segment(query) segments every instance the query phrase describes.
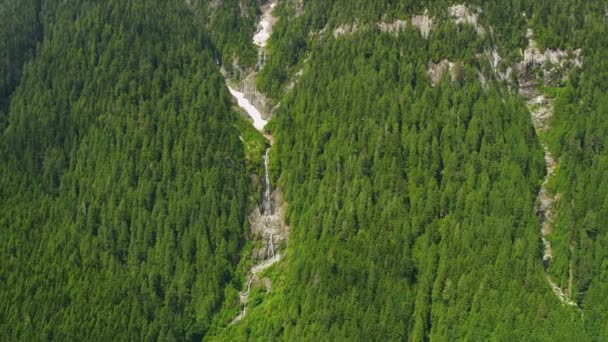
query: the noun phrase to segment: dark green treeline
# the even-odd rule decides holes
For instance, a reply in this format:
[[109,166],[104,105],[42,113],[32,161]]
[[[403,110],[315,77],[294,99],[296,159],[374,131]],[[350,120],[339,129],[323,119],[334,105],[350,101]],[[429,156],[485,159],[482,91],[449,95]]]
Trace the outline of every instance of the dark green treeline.
[[198,15],[182,1],[69,1],[61,2],[7,1],[1,4],[3,22],[0,34],[11,37],[8,49],[2,48],[2,74],[1,93],[4,111],[0,169],[0,260],[0,335],[6,340],[84,339],[89,340],[168,340],[201,339],[223,300],[224,285],[232,280],[246,224],[250,186],[245,170],[244,152],[235,125],[238,119],[216,64],[217,52],[204,28],[205,18]]

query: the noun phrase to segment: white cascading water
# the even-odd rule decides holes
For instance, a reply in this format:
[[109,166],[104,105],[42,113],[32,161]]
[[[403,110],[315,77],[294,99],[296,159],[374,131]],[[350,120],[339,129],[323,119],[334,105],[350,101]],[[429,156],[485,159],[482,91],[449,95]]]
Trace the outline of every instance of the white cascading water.
[[[272,200],[272,192],[269,173],[269,166],[270,148],[267,148],[263,158],[265,172],[263,188],[263,193],[262,202],[259,208],[263,225],[262,237],[266,242],[264,257],[256,264],[249,271],[245,290],[240,292],[240,301],[242,305],[239,315],[232,320],[231,324],[238,322],[247,314],[247,304],[252,284],[256,281],[258,275],[271,266],[282,259],[283,255],[276,250],[275,244],[282,240],[279,232],[277,233],[276,223],[278,220],[274,213],[275,209]],[[259,25],[261,29],[253,38],[253,43],[259,47],[258,65],[256,70],[261,69],[266,59],[266,54],[265,47],[270,36],[273,22],[272,11],[276,4],[276,0],[263,7],[263,13]],[[268,120],[263,119],[261,113],[245,96],[245,94],[234,89],[229,86],[229,91],[237,101],[238,105],[246,111],[248,115],[252,118],[254,127],[262,133]],[[270,142],[272,145],[272,140],[266,135]]]
[[262,206],[263,208],[263,215],[268,216],[272,216],[271,190],[271,186],[270,181],[268,163],[269,165],[269,156],[270,148],[267,148],[264,157],[265,179],[265,186]]

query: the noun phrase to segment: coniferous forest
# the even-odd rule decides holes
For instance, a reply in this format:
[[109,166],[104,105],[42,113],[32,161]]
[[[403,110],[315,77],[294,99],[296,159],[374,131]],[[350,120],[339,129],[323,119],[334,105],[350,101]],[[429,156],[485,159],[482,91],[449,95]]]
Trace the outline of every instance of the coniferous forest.
[[[1,0],[0,9],[0,340],[330,341],[608,341],[608,3],[600,0],[511,1],[313,0],[69,0],[63,1]],[[258,216],[281,220],[290,233],[279,243],[270,242],[273,258],[264,260],[259,253],[267,244],[256,230]],[[226,85],[240,88],[257,105],[262,102],[268,125],[258,133]],[[252,39],[267,14],[274,18],[268,45],[254,44]],[[278,215],[261,214],[264,201],[271,196]]]

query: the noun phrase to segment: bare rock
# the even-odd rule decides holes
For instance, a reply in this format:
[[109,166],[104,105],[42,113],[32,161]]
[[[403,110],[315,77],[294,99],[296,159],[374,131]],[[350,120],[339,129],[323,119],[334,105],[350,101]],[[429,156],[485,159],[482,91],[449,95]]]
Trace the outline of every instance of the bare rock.
[[265,215],[261,213],[259,206],[254,209],[249,218],[252,233],[254,237],[261,240],[262,246],[254,252],[255,259],[262,260],[274,257],[278,254],[279,246],[288,242],[289,228],[284,222],[285,209],[281,190],[277,189],[271,194],[273,211],[271,215]]
[[427,38],[433,26],[433,22],[431,18],[428,16],[426,12],[422,15],[414,15],[411,20],[411,24],[415,27],[419,29],[421,33],[424,38]]
[[485,35],[485,30],[478,22],[478,14],[481,13],[481,9],[471,10],[466,5],[462,4],[457,4],[448,8],[448,12],[450,16],[454,19],[457,24],[468,24],[473,25],[476,31],[480,35]]
[[381,31],[390,33],[397,34],[402,31],[408,26],[408,23],[409,22],[397,19],[392,22],[393,23],[388,23],[382,22],[377,24]]
[[547,49],[541,53],[534,38],[532,29],[528,29],[526,36],[528,40],[528,46],[522,53],[522,61],[516,65],[515,69],[517,73],[519,81],[519,90],[521,95],[533,106],[547,108],[547,113],[542,110],[533,111],[533,117],[538,117],[533,121],[540,124],[537,128],[545,129],[547,121],[546,117],[551,117],[552,108],[551,104],[544,106],[540,103],[533,103],[538,100],[540,93],[536,87],[538,83],[542,83],[554,86],[559,85],[566,80],[570,69],[582,67],[583,61],[583,51],[579,49],[570,52],[559,49]]
[[450,72],[451,80],[453,81],[457,79],[458,64],[445,59],[437,63],[429,63],[428,67],[427,72],[431,80],[431,85],[436,86],[442,76],[444,72]]
[[347,35],[351,35],[357,32],[359,28],[358,25],[358,21],[356,20],[355,19],[354,23],[347,24],[343,24],[334,29],[333,34],[334,38],[337,38],[341,36]]

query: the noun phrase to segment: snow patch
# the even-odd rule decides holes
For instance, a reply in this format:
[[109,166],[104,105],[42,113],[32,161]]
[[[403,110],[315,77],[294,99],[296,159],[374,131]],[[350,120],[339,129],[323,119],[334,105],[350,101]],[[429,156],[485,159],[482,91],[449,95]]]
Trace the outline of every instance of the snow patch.
[[253,37],[254,44],[260,47],[265,47],[270,36],[272,31],[272,27],[277,19],[272,16],[272,10],[276,7],[276,3],[270,3],[263,8],[262,11],[263,12],[261,20],[259,24],[260,29]]
[[268,121],[263,119],[261,114],[257,108],[251,104],[251,102],[245,97],[244,93],[238,91],[229,86],[228,88],[233,97],[235,97],[239,106],[244,109],[249,116],[253,119],[253,125],[257,130],[262,131],[267,123]]

